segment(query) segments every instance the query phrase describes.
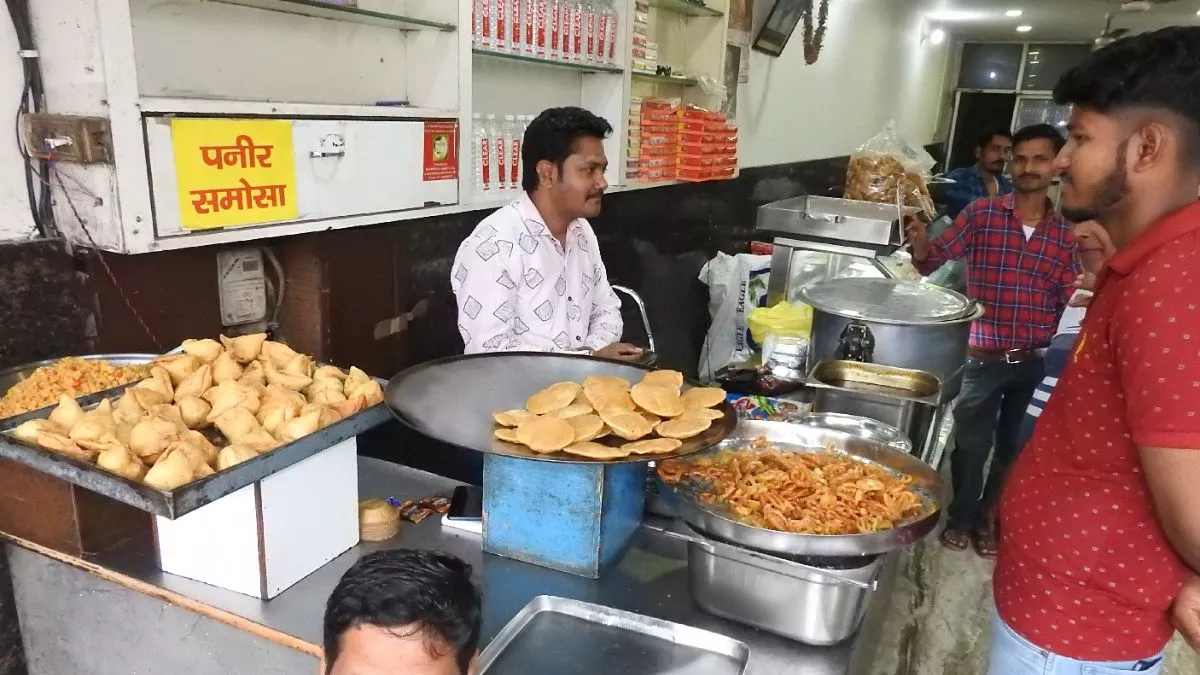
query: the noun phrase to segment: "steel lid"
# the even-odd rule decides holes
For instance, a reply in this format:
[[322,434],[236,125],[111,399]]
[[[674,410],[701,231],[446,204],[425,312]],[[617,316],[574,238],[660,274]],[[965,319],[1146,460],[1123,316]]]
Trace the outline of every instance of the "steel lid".
[[819,310],[836,315],[872,321],[912,324],[940,323],[961,318],[972,310],[970,300],[957,292],[925,283],[895,279],[861,278],[844,278],[823,281],[811,284],[801,289],[799,295],[801,300]]

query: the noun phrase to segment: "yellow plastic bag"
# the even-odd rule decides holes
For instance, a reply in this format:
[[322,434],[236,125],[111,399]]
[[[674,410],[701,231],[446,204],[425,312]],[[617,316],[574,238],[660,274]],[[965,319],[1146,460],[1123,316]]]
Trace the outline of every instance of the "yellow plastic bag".
[[768,335],[791,338],[811,338],[813,311],[811,307],[802,303],[791,304],[785,301],[769,308],[755,308],[749,312],[747,319],[753,341],[759,345],[763,344]]

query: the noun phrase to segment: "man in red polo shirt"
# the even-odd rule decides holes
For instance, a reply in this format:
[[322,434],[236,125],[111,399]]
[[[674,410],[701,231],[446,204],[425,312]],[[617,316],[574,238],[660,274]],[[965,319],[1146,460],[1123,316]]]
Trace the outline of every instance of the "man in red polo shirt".
[[1194,647],[1200,644],[1200,383],[1200,187],[1200,27],[1174,27],[1117,41],[1065,75],[1054,91],[1058,104],[1074,104],[1069,141],[1057,162],[1064,171],[1063,208],[1068,218],[1099,220],[1118,249],[1102,272],[1080,336],[1030,442],[1012,468],[1000,505],[1001,544],[994,582],[996,608],[990,674],[997,675],[1158,672],[1163,650],[1176,627]]

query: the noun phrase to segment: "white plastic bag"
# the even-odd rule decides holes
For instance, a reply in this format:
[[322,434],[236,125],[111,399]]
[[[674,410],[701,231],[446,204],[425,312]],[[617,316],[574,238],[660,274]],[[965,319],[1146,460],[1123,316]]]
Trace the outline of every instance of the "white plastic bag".
[[698,372],[702,381],[711,381],[720,369],[732,364],[742,363],[755,354],[755,347],[748,328],[748,315],[751,310],[765,304],[770,271],[770,256],[746,254],[731,256],[721,253],[702,268],[698,279],[710,288],[710,301],[709,305],[711,324],[703,346]]

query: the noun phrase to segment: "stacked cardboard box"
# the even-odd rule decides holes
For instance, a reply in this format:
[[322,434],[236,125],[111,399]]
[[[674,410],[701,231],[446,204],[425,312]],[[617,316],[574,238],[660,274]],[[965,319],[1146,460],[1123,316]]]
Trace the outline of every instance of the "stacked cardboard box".
[[638,124],[636,130],[631,125],[630,138],[630,147],[633,151],[635,137],[637,144],[637,179],[641,182],[657,182],[674,179],[676,175],[676,165],[679,148],[679,134],[678,113],[680,106],[680,100],[675,98],[647,98],[640,101]]
[[678,153],[676,157],[676,179],[687,181],[725,180],[733,177],[737,169],[737,132],[735,124],[724,115],[694,106],[687,106],[677,111],[678,123]]

